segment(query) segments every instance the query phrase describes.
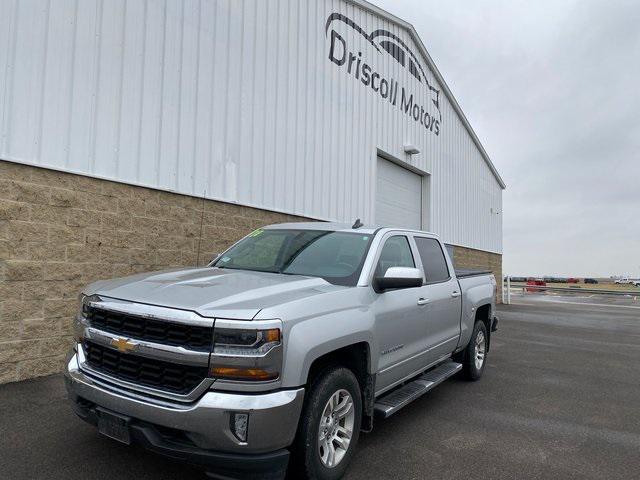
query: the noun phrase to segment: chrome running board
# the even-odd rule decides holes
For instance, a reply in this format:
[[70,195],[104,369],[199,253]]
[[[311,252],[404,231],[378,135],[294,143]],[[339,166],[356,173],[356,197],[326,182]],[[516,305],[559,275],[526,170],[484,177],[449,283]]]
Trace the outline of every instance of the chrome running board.
[[402,408],[423,395],[462,369],[462,364],[450,361],[444,363],[400,387],[384,395],[376,400],[374,406],[374,411],[377,417],[383,418],[387,418]]

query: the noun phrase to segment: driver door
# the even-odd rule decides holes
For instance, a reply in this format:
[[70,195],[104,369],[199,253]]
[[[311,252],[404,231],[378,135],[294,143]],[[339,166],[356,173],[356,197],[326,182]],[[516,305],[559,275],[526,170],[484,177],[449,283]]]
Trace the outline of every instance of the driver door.
[[[413,373],[426,363],[424,356],[428,347],[424,333],[424,307],[419,304],[421,287],[416,287],[383,291],[382,293],[374,292],[375,297],[372,306],[374,311],[376,336],[379,340],[379,359],[376,383],[376,394],[391,387]],[[415,255],[408,236],[391,232],[383,241],[379,250],[373,277],[383,276],[389,267],[416,267]]]

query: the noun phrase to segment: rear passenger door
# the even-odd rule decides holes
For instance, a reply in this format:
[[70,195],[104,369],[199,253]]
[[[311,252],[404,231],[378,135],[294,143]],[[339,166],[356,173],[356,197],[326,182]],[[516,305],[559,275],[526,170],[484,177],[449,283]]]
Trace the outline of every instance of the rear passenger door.
[[441,245],[437,239],[425,236],[414,235],[414,239],[422,266],[425,281],[422,289],[422,296],[429,301],[424,311],[425,319],[425,328],[429,352],[428,357],[430,363],[453,352],[457,345],[460,332],[461,294],[458,281],[452,273],[452,267],[447,261]]

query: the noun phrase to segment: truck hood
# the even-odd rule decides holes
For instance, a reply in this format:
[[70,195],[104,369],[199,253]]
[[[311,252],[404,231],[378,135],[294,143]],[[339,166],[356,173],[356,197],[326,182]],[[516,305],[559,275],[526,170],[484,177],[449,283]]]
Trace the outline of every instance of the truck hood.
[[202,316],[250,320],[262,309],[317,295],[347,288],[342,286],[333,285],[321,278],[206,267],[204,268],[172,270],[140,274],[119,279],[98,281],[88,286],[83,293],[90,295],[95,294],[129,301],[194,311]]

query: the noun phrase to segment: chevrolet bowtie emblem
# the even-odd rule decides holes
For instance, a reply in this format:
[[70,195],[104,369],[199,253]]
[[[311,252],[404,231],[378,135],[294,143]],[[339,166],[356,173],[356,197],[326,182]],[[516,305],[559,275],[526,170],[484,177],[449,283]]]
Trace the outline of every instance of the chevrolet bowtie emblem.
[[115,338],[111,340],[111,345],[121,352],[126,353],[131,351],[135,349],[136,344],[128,339],[120,337],[121,338]]

